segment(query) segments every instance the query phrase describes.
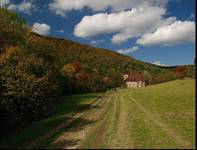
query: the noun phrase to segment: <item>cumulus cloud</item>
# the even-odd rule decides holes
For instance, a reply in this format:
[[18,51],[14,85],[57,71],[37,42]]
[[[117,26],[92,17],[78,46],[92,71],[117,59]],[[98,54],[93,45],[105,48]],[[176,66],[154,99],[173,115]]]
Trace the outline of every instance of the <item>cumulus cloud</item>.
[[137,40],[137,44],[146,45],[144,46],[151,45],[158,45],[156,44],[165,45],[172,45],[180,43],[184,43],[193,42],[195,41],[195,22],[189,21],[176,21],[172,23],[172,24],[160,27],[155,31],[151,33],[148,33],[144,35],[139,39]]
[[159,61],[156,61],[151,64],[154,64],[160,66],[168,66],[164,64]]
[[42,23],[41,24],[39,23],[34,23],[32,27],[32,31],[41,35],[48,35],[50,32],[50,26],[46,24]]
[[6,7],[8,9],[13,11],[17,11],[29,14],[31,14],[31,11],[37,7],[33,4],[32,3],[31,1],[27,1],[25,0],[20,3],[16,4],[9,0],[1,0],[0,2],[0,6],[2,7]]
[[9,10],[18,11],[29,14],[31,14],[31,10],[35,8],[35,4],[34,6],[31,1],[23,1],[22,3],[18,4],[11,4],[7,7]]
[[124,10],[127,10],[140,5],[146,3],[159,6],[164,5],[167,3],[167,0],[124,0],[124,2],[123,2],[120,0],[53,0],[49,5],[49,9],[54,12],[58,15],[63,16],[69,11],[74,10],[81,10],[86,7],[91,9],[94,11],[103,11],[109,8],[112,10],[110,11],[116,11],[116,12]]
[[118,13],[100,13],[90,16],[84,16],[80,22],[76,25],[74,31],[74,35],[78,37],[87,38],[102,34],[108,34],[112,33],[114,35],[111,39],[112,42],[116,44],[121,44],[121,43],[126,41],[131,38],[138,37],[146,33],[154,31],[157,28],[161,26],[169,24],[176,20],[176,18],[172,17],[165,19],[164,20],[163,16],[166,12],[166,9],[162,7],[157,6],[153,6],[147,3],[127,11],[122,11]]
[[126,49],[122,49],[116,51],[119,53],[122,54],[128,54],[132,52],[137,51],[139,49],[138,46],[134,46],[134,47]]

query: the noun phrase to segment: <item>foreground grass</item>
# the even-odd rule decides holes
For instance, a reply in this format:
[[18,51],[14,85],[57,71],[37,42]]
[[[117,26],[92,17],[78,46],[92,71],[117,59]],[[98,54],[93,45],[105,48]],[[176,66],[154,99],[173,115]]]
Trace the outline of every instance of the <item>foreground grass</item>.
[[[157,149],[164,148],[164,149],[169,148],[175,149],[176,148],[195,148],[195,81],[191,79],[184,80],[179,80],[137,89],[132,89],[120,90],[118,93],[114,94],[113,103],[109,108],[110,114],[106,114],[103,121],[105,123],[99,122],[96,126],[96,130],[91,132],[85,141],[81,143],[81,148],[151,148]],[[100,137],[100,141],[99,142],[98,137]]]
[[4,140],[0,142],[0,148],[9,148],[26,147],[29,143],[43,135],[52,130],[59,125],[68,120],[71,115],[77,112],[79,112],[87,110],[92,102],[102,94],[98,93],[94,93],[92,94],[85,94],[79,95],[65,96],[58,100],[51,111],[53,115],[46,119],[36,122],[31,125],[27,126],[24,130],[19,131],[9,136]]
[[194,148],[195,144],[195,81],[191,79],[188,79],[184,80],[179,80],[161,84],[152,86],[148,87],[150,88],[137,89],[139,90],[134,89],[132,93],[133,97],[139,102],[156,116],[161,122],[165,122],[165,124],[174,130],[177,134],[181,135],[185,139],[190,142],[192,148]]
[[[116,92],[112,91],[104,94],[88,94],[62,97],[54,107],[53,112],[54,115],[47,119],[42,120],[11,136],[7,139],[0,143],[1,148],[7,147],[12,148],[22,147],[27,148],[29,143],[55,129],[58,125],[63,123],[68,120],[71,116],[77,112],[84,112],[82,116],[77,119],[73,124],[68,127],[72,130],[63,129],[55,133],[54,137],[46,138],[39,143],[36,143],[35,148],[44,148],[51,144],[53,148],[70,148],[96,148],[141,148],[158,149],[165,148],[173,149],[178,148],[187,149],[195,148],[195,80],[189,79],[178,80],[161,84],[149,86],[144,88],[132,89],[120,89]],[[90,107],[93,102],[99,108],[92,109]],[[103,98],[96,99],[101,96]],[[57,143],[61,141],[61,145]],[[66,135],[65,137],[61,135]]]

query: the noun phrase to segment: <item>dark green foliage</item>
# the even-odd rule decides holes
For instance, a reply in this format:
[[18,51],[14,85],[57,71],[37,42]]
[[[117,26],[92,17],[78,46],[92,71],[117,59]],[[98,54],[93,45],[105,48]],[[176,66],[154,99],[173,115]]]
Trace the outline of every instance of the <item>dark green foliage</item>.
[[[13,125],[24,125],[44,117],[48,115],[50,106],[54,102],[54,98],[58,95],[56,95],[59,85],[58,80],[54,78],[54,74],[52,70],[48,68],[47,69],[43,66],[39,66],[42,71],[35,72],[31,70],[38,67],[30,61],[24,61],[18,62],[18,64],[7,63],[5,64],[1,64],[0,68],[0,81],[1,85],[0,102],[0,108],[1,106],[0,113],[1,115],[0,120],[1,132],[6,128],[13,128]],[[37,73],[39,72],[39,76]]]

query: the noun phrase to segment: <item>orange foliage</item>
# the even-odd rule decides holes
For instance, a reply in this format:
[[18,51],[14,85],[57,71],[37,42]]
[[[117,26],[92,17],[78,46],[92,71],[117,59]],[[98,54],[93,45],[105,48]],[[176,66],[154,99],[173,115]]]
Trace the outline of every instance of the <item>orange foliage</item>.
[[66,64],[68,65],[64,65],[62,69],[61,70],[61,71],[64,76],[68,75],[69,76],[73,76],[76,71],[76,70],[72,64]]
[[14,47],[10,46],[11,47],[7,47],[0,55],[0,63],[2,63],[14,56],[19,53],[20,49],[18,47]]
[[180,74],[184,74],[186,71],[186,67],[184,66],[177,66],[175,69],[175,74],[179,74],[178,75]]
[[75,74],[75,78],[80,81],[83,80],[87,80],[88,76],[87,73],[83,72],[85,71],[81,71]]
[[78,62],[77,62],[73,64],[73,68],[74,67],[76,72],[78,72],[82,69],[82,65]]

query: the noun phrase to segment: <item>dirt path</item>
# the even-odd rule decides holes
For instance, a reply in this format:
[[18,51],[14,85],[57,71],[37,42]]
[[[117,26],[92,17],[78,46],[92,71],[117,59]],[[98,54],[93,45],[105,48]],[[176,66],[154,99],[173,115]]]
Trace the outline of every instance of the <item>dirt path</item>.
[[144,114],[144,115],[158,126],[159,126],[161,130],[163,130],[165,134],[171,138],[171,140],[172,140],[176,143],[180,145],[182,148],[186,148],[190,146],[192,144],[190,143],[181,136],[176,133],[176,132],[165,124],[159,121],[156,116],[149,111],[142,105],[136,100],[135,100],[131,94],[130,95],[130,100],[132,100],[136,105]]
[[[129,134],[128,129],[129,122],[128,121],[129,114],[127,113],[129,112],[128,109],[129,109],[125,100],[123,94],[120,94],[120,98],[119,96],[117,100],[116,98],[116,104],[115,108],[117,113],[116,118],[114,124],[116,126],[115,130],[116,130],[115,134],[113,136],[112,141],[110,147],[111,148],[121,149],[121,148],[125,149],[130,148],[134,148],[133,142]],[[117,138],[114,138],[115,137]]]
[[124,95],[120,92],[113,95],[113,98],[107,113],[102,117],[102,121],[98,124],[95,130],[93,131],[88,140],[90,140],[87,147],[96,148],[96,149],[101,148],[110,148],[114,149],[121,148],[127,149],[125,148],[132,148],[134,147],[133,142],[129,133],[128,128],[129,123],[128,121],[129,113],[127,103],[125,103]]
[[[116,121],[118,121],[116,117],[119,115],[118,107],[117,102],[119,97],[117,93],[117,95],[113,95],[113,99],[112,99],[107,111],[102,117],[102,118],[98,124],[96,126],[94,131],[92,131],[92,132],[87,140],[91,142],[87,143],[86,142],[87,147],[96,148],[94,149],[105,148],[111,148],[111,139],[113,139],[113,136],[109,136],[113,134],[110,133],[112,129],[113,131],[115,127],[114,126]],[[83,146],[82,147],[83,149]]]
[[[67,121],[61,124],[46,134],[35,140],[30,143],[28,143],[28,146],[25,146],[29,149],[38,147],[38,145],[42,145],[42,143],[53,136],[58,132],[63,129],[66,129],[67,127],[78,119],[87,112],[79,112],[72,114]],[[100,104],[104,102],[101,100],[103,99],[99,98],[95,100],[94,100],[91,105],[90,110],[91,108],[95,108],[99,107]]]
[[[160,132],[154,135],[159,137],[162,133],[169,139],[178,145],[182,148],[190,147],[190,143],[172,129],[162,122],[160,121],[159,117],[148,110],[138,101],[132,96],[132,92],[124,91],[120,91],[115,93],[112,92],[105,95],[105,97],[95,100],[87,111],[74,114],[71,118],[57,128],[36,140],[29,145],[29,148],[33,148],[40,143],[49,138],[50,138],[60,130],[65,129],[62,133],[55,137],[53,137],[50,143],[46,148],[74,149],[79,148],[117,148],[125,149],[126,148],[136,148],[138,142],[131,132],[134,130],[130,129],[134,126],[138,126],[135,121],[130,118],[134,117],[138,117],[143,124],[144,130],[150,131],[149,126],[145,123],[146,121],[150,122],[159,128],[159,131],[161,128],[161,134]],[[154,136],[151,131],[145,136]],[[136,111],[132,110],[133,107]],[[154,130],[154,128],[150,130]],[[68,128],[66,127],[71,126]]]
[[51,143],[47,148],[51,148],[76,149],[85,138],[94,126],[95,121],[96,122],[100,119],[101,115],[107,111],[108,105],[110,103],[111,99],[110,95],[107,99],[103,100],[100,101],[102,102],[96,105],[94,105],[98,107],[98,109],[88,111],[87,113],[79,117],[80,121],[70,129],[64,133]]
[[[95,128],[97,129],[91,132],[95,135],[90,137],[92,138],[90,141],[88,146],[92,148],[136,148],[135,142],[132,138],[132,136],[130,132],[131,131],[129,127],[130,124],[135,124],[135,122],[129,122],[130,114],[128,114],[132,112],[130,106],[135,107],[142,113],[144,117],[144,121],[150,121],[152,122],[161,129],[162,134],[164,134],[175,143],[179,145],[180,145],[181,148],[185,148],[190,147],[191,144],[180,135],[177,133],[172,129],[158,119],[156,115],[149,111],[142,105],[136,100],[132,97],[132,93],[130,92],[125,92],[121,93],[115,93],[112,99],[113,103],[111,104],[108,113],[101,119],[103,119],[101,123]],[[134,115],[138,116],[138,114],[132,114],[134,117]],[[159,136],[159,132],[157,135]]]

